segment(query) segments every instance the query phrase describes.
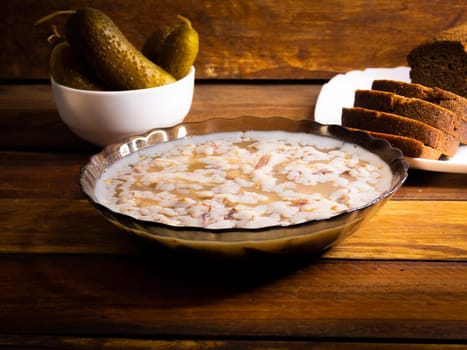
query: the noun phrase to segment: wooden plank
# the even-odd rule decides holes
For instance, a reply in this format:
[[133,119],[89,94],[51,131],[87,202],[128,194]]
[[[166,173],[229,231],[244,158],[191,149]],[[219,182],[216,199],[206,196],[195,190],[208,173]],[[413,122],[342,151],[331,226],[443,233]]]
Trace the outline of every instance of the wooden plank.
[[363,225],[355,234],[341,244],[328,251],[324,256],[328,258],[390,259],[406,259],[423,260],[427,259],[442,260],[467,260],[467,202],[397,201],[393,200],[388,202],[376,216],[367,225]]
[[[200,121],[213,118],[229,118],[247,115],[262,117],[281,116],[293,119],[312,119],[314,115],[315,102],[321,89],[322,84],[302,83],[259,82],[235,83],[205,82],[197,80],[194,92],[193,103],[187,121]],[[49,118],[49,123],[53,120],[57,120],[58,116],[52,94],[50,84],[46,82],[41,84],[0,84],[0,99],[1,123],[14,125],[15,119],[24,115],[23,127],[27,126],[24,122],[29,121],[39,123],[42,118]]]
[[58,199],[52,200],[43,200],[39,199],[27,200],[1,199],[0,217],[1,223],[0,235],[2,239],[1,253],[62,253],[66,254],[85,253],[100,253],[125,254],[151,252],[151,248],[147,243],[119,230],[109,223],[85,200],[74,201]]
[[[379,213],[352,235],[335,247],[324,254],[323,258],[336,259],[384,259],[429,260],[467,260],[467,202],[447,201],[404,201],[390,200]],[[0,199],[0,253],[29,253],[112,254],[159,253],[155,246],[115,228],[99,215],[86,200],[48,199],[33,199]]]
[[[73,135],[61,121],[55,107],[49,84],[39,84],[37,85],[0,85],[0,149],[9,149],[43,151],[74,152],[97,152],[98,148],[92,146]],[[208,84],[198,83],[195,89],[192,108],[185,120],[189,123],[214,118],[232,118],[246,115],[260,117],[282,116],[292,119],[312,119],[314,114],[314,104],[322,85],[305,84]]]
[[437,199],[445,199],[450,198],[463,201],[467,200],[467,174],[456,174],[426,171],[413,169],[409,169],[408,177],[402,188],[395,194],[395,198],[402,199],[417,199],[421,200],[428,199],[432,200]]
[[0,198],[18,198],[22,197],[37,198],[75,198],[82,199],[84,197],[80,189],[78,180],[81,167],[85,165],[91,155],[86,154],[46,153],[4,152],[0,152]]
[[396,341],[406,339],[453,343],[467,340],[467,263],[365,261],[269,261],[263,264],[224,264],[218,262],[154,256],[148,257],[33,255],[2,255],[0,259],[0,305],[0,333],[42,334],[113,337],[122,335],[172,339],[251,337],[299,338],[353,339],[392,339]]
[[305,349],[322,350],[333,350],[338,348],[345,350],[397,350],[401,349],[414,350],[465,350],[467,345],[459,344],[449,344],[403,343],[399,342],[385,343],[374,341],[366,343],[359,341],[352,342],[348,341],[292,340],[224,340],[211,339],[205,340],[158,340],[144,339],[112,338],[57,337],[49,336],[9,336],[0,336],[0,349],[9,349],[14,346],[21,346],[21,349],[47,349],[51,348],[73,350],[104,348],[110,350],[136,349],[141,350],[165,350],[169,349],[188,350],[204,350],[208,349],[231,350],[241,349],[246,350],[263,350],[280,349],[301,350]]
[[[73,152],[88,155],[99,152],[99,148],[80,140],[72,134],[60,120],[56,112],[49,84],[37,85],[0,85],[0,150],[26,150],[52,152]],[[261,117],[284,116],[293,119],[306,119],[313,118],[314,105],[321,86],[310,84],[197,84],[192,109],[185,121],[200,121],[212,118],[233,118],[246,115]],[[37,187],[31,188],[32,184],[24,173],[30,171],[28,164],[34,165],[38,162],[47,162],[49,167],[56,167],[50,176],[58,172],[63,173],[67,181],[76,175],[65,172],[65,168],[75,171],[84,164],[85,158],[78,156],[65,157],[59,156],[54,160],[53,156],[2,153],[0,159],[1,163],[13,167],[0,174],[3,184],[1,188],[3,195],[9,196],[15,191],[29,191],[31,195],[41,192]],[[466,174],[445,174],[411,170],[405,186],[396,194],[396,198],[413,199],[454,199],[463,200],[467,199]],[[16,184],[16,190],[7,185],[12,182],[11,171],[15,172],[15,181],[26,180]],[[53,196],[58,192],[63,196],[59,187],[50,187],[46,190]],[[40,167],[36,170],[46,171],[46,167]],[[76,157],[75,165],[69,164]],[[66,158],[70,159],[65,161],[65,165],[61,163]],[[76,193],[76,186],[71,193]],[[39,156],[38,160],[31,159]]]
[[233,118],[241,116],[270,117],[285,117],[296,120],[307,119],[313,120],[315,104],[321,88],[322,84],[305,83],[301,84],[296,82],[286,83],[262,83],[258,81],[244,84],[230,83],[225,84],[219,83],[200,83],[196,85],[192,108],[186,119],[190,121],[200,121],[213,118]]
[[[108,14],[137,48],[141,48],[145,39],[160,23],[173,22],[177,13],[188,16],[200,35],[200,53],[196,64],[199,77],[205,79],[326,79],[337,73],[367,67],[391,67],[406,64],[406,56],[410,49],[434,34],[448,27],[465,22],[467,18],[466,3],[458,0],[435,1],[421,0],[414,4],[405,0],[384,0],[370,3],[363,0],[348,1],[342,0],[324,2],[300,0],[223,1],[149,0],[140,1],[118,0],[110,2],[101,0],[91,4]],[[6,44],[0,56],[0,79],[45,79],[48,75],[48,53],[50,49],[46,39],[51,31],[48,25],[34,27],[33,23],[39,18],[54,11],[90,5],[85,0],[70,0],[65,3],[49,0],[38,2],[34,0],[3,0],[0,16],[0,35]],[[57,20],[60,29],[64,20]]]

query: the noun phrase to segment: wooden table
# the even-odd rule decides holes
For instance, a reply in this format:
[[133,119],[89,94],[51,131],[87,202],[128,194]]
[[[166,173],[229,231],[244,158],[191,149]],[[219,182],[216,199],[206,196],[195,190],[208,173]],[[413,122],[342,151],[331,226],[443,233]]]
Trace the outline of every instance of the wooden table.
[[[77,180],[81,166],[100,149],[82,141],[70,133],[58,117],[48,83],[49,25],[33,27],[35,20],[55,11],[91,5],[87,0],[3,0],[0,15],[0,35],[3,44],[0,56],[0,349],[297,349],[384,349],[467,349],[467,174],[450,174],[410,170],[408,180],[376,217],[336,247],[320,256],[244,264],[235,264],[171,254],[113,227],[94,210],[80,191]],[[132,43],[141,48],[146,37],[163,22],[176,20],[177,12],[189,17],[200,36],[200,51],[196,62],[197,78],[194,100],[187,122],[217,117],[234,118],[246,115],[262,117],[283,116],[295,119],[311,119],[321,85],[336,74],[369,67],[394,67],[407,64],[405,55],[417,44],[444,29],[467,21],[467,4],[458,0],[380,0],[376,1],[244,0],[217,1],[209,0],[93,0],[92,5],[108,14]],[[61,28],[63,16],[55,22]]]
[[[376,217],[346,240],[321,256],[251,264],[224,263],[171,254],[116,229],[98,214],[80,192],[77,180],[80,168],[98,148],[81,141],[70,133],[58,118],[48,84],[3,84],[0,90],[0,348],[121,349],[352,349],[467,349],[467,175],[410,170],[408,180]],[[188,122],[216,117],[234,118],[245,114],[266,117],[280,115],[295,119],[313,118],[314,105],[321,86],[317,84],[269,83],[234,83],[198,82]]]

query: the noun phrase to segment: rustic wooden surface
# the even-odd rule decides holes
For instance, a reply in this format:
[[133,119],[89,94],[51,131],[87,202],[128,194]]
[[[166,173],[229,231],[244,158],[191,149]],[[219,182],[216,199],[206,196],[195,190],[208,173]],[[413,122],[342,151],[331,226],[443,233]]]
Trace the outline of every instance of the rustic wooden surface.
[[[0,36],[5,44],[0,51],[0,349],[362,349],[456,350],[467,349],[467,174],[448,174],[410,169],[407,181],[374,218],[340,244],[318,256],[250,262],[229,262],[173,253],[118,230],[99,215],[81,193],[78,184],[79,170],[99,148],[76,138],[59,119],[48,82],[48,26],[33,27],[34,20],[53,11],[90,4],[81,0],[4,0],[0,14]],[[201,36],[194,101],[187,121],[246,116],[283,116],[293,119],[311,119],[322,84],[337,73],[369,67],[392,67],[405,64],[406,54],[414,45],[443,29],[467,21],[465,1],[452,0],[440,1],[343,1],[285,0],[225,1],[99,0],[91,4],[109,14],[137,47],[161,20],[172,20],[178,12],[190,18]]]
[[337,343],[332,343],[324,341],[316,341],[312,343],[304,341],[284,341],[280,340],[276,341],[258,340],[253,343],[247,340],[203,340],[199,341],[185,340],[157,340],[137,339],[103,338],[61,337],[27,336],[16,337],[14,336],[8,336],[0,339],[0,349],[9,349],[17,344],[20,339],[24,348],[28,349],[32,348],[37,349],[49,348],[66,350],[99,349],[117,350],[133,348],[140,350],[183,350],[206,349],[237,350],[237,349],[248,350],[261,350],[282,349],[301,350],[305,349],[322,350],[347,349],[350,350],[397,350],[401,349],[414,350],[463,350],[467,347],[461,344],[414,344],[402,342],[388,343],[375,342],[371,343],[345,341]]
[[[327,79],[339,72],[370,67],[391,67],[406,64],[406,54],[417,44],[444,29],[467,21],[466,1],[452,0],[437,1],[427,0],[410,1],[406,0],[352,1],[343,0],[331,1],[305,0],[218,1],[210,0],[193,1],[179,0],[139,0],[137,7],[134,1],[128,0],[106,1],[92,1],[92,6],[100,9],[110,16],[128,38],[137,48],[141,48],[146,37],[161,23],[172,23],[177,13],[188,16],[200,34],[200,53],[197,63],[199,79]],[[91,5],[88,1],[80,0],[57,1],[53,0],[3,0],[0,15],[0,36],[7,44],[0,52],[0,79],[43,79],[47,77],[48,56],[49,48],[46,39],[50,33],[49,25],[34,27],[33,23],[38,19],[56,10],[73,9]],[[57,23],[62,24],[65,19],[58,19]]]
[[[48,85],[4,85],[0,90],[0,347],[79,349],[91,348],[256,349],[286,348],[295,349],[466,349],[467,343],[467,175],[435,173],[411,169],[405,184],[372,220],[337,246],[320,256],[284,260],[258,261],[253,264],[223,262],[172,253],[118,230],[101,217],[81,194],[77,181],[80,168],[98,148],[74,137],[61,122],[56,112]],[[320,84],[197,83],[193,107],[186,121],[197,121],[215,117],[233,118],[247,114],[265,117],[284,114],[293,119],[313,118],[313,111]]]

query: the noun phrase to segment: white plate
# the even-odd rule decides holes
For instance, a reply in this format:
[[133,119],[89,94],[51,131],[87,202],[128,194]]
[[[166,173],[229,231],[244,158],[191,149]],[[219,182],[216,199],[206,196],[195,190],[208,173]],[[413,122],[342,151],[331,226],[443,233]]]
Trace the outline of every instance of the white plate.
[[[387,79],[410,82],[409,67],[396,67],[394,68],[368,68],[362,71],[351,71],[345,74],[338,74],[322,87],[315,106],[315,121],[324,124],[341,124],[341,115],[343,107],[353,107],[355,90],[360,89],[371,89],[372,82],[377,79]],[[461,145],[454,157],[446,160],[431,160],[420,158],[406,158],[412,168],[431,171],[457,173],[467,173],[467,145]]]

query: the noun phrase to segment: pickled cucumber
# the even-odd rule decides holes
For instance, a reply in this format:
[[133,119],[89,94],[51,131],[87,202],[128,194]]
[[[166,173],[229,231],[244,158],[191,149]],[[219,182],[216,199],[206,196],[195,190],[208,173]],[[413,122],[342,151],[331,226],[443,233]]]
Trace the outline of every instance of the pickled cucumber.
[[85,64],[92,70],[94,74],[108,86],[114,89],[125,90],[146,88],[164,85],[176,81],[171,74],[147,58],[131,44],[109,17],[99,10],[87,7],[77,11],[68,18],[65,28],[67,38],[73,51],[80,55]]
[[188,74],[197,57],[199,49],[199,36],[188,19],[179,15],[178,17],[182,22],[181,24],[176,26],[168,35],[163,42],[160,52],[160,56],[157,62],[160,66],[173,75],[176,79],[180,79]]
[[156,29],[146,40],[143,46],[142,51],[143,54],[152,61],[157,64],[160,60],[160,57],[162,49],[163,43],[172,30],[169,26],[163,26]]
[[102,90],[102,87],[94,79],[90,78],[90,75],[78,60],[74,56],[67,41],[63,41],[56,44],[51,51],[50,60],[50,73],[53,79],[58,83],[73,88],[89,90]]

